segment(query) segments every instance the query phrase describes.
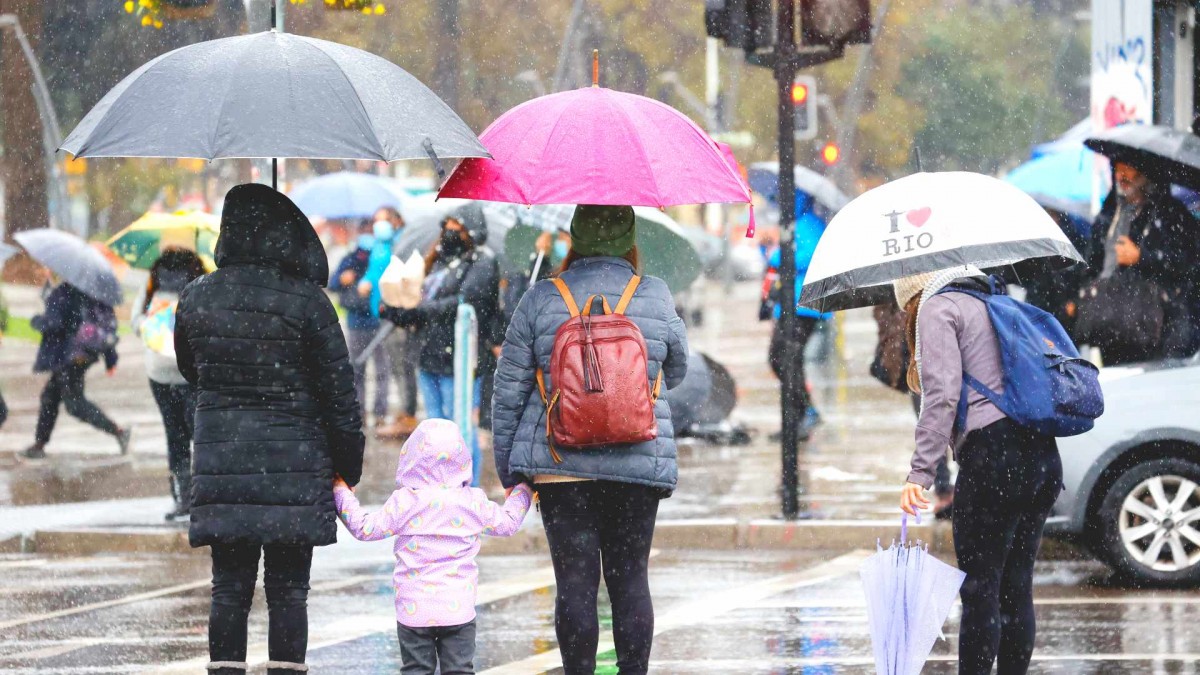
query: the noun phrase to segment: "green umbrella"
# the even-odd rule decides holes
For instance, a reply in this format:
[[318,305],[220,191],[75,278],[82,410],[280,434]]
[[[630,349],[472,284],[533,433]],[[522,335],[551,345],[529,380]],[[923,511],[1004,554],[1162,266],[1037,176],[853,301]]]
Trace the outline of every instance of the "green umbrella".
[[[660,210],[650,207],[635,207],[637,241],[642,267],[642,273],[663,279],[674,293],[686,290],[702,271],[702,264],[698,252],[685,233],[685,229]],[[533,253],[537,239],[543,232],[557,229],[568,233],[573,209],[558,211],[555,218],[534,218],[519,209],[518,222],[505,236],[505,252],[513,260],[522,259],[524,252]],[[542,227],[535,227],[526,223],[536,220]]]
[[164,245],[177,246],[195,251],[209,268],[213,268],[213,258],[220,222],[216,215],[195,211],[181,211],[174,213],[147,213],[110,239],[106,245],[123,260],[136,268],[149,269],[158,258]]

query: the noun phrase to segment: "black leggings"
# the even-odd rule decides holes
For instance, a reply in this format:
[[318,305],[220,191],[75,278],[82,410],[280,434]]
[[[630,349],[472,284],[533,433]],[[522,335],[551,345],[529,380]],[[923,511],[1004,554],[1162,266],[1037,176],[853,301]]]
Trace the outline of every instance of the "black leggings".
[[[215,664],[243,664],[238,666],[213,669],[219,675],[243,675],[247,649],[247,624],[257,578],[260,551],[264,559],[264,586],[269,615],[268,652],[271,661],[293,664],[304,664],[308,635],[307,602],[312,554],[312,546],[213,545],[212,550],[213,576],[209,631],[210,660]],[[283,669],[268,669],[270,673],[296,671]]]
[[[791,372],[790,385],[794,392],[793,399],[796,403],[795,419],[798,423],[803,421],[807,408],[811,405],[805,372],[804,353],[808,342],[817,329],[818,320],[810,317],[796,317],[793,334],[785,337],[781,320],[776,319],[768,354],[768,361],[772,371],[781,382],[781,386],[785,386],[784,370]],[[795,359],[790,363],[786,362],[786,349],[789,343],[794,343]]]
[[647,672],[653,636],[654,616],[648,581],[648,566],[660,491],[645,486],[607,481],[540,484],[537,488],[557,585],[555,625],[565,675],[594,674],[599,632],[597,597],[602,569],[612,606],[613,630],[620,675],[639,675]]
[[194,389],[189,385],[172,385],[160,383],[150,380],[150,387],[164,424],[168,453],[168,463],[172,481],[172,492],[178,504],[186,506],[190,503],[191,469],[191,446],[193,438],[195,407],[195,398]]
[[1027,670],[1033,651],[1036,629],[1033,600],[1032,575],[1043,527],[1062,486],[1062,466],[1054,438],[1036,433],[1005,419],[970,433],[958,455],[959,473],[955,489],[953,533],[959,568],[967,575],[961,590],[962,614],[959,638],[959,674],[968,675],[990,673],[994,661],[998,663],[998,675],[1024,674]]
[[64,406],[69,414],[94,427],[110,435],[117,435],[119,430],[116,424],[105,415],[103,411],[85,397],[84,389],[87,366],[71,365],[52,373],[41,394],[39,414],[34,438],[39,445],[46,445],[49,441],[58,417],[60,405]]

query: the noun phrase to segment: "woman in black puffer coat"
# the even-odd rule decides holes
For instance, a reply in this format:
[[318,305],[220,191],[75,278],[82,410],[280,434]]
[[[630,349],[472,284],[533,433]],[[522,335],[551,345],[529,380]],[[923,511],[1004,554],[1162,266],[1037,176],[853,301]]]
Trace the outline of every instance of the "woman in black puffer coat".
[[212,546],[213,586],[209,633],[211,672],[236,675],[246,672],[247,618],[253,594],[260,554],[265,558],[264,584],[270,615],[269,674],[302,671],[307,643],[307,594],[313,547],[336,542],[336,516],[331,487],[336,473],[352,486],[360,478],[364,443],[352,366],[335,310],[321,288],[329,277],[327,258],[309,221],[287,197],[260,184],[233,187],[226,198],[216,256],[217,270],[186,287],[178,304],[175,339],[179,370],[198,391],[195,425],[190,538],[192,546]]

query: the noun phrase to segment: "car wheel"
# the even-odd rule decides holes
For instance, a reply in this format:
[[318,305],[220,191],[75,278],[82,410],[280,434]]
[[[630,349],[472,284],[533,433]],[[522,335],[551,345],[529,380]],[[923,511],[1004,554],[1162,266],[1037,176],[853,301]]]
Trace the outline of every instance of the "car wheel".
[[1148,461],[1136,465],[1120,476],[1107,492],[1099,510],[1102,555],[1118,573],[1136,583],[1159,585],[1192,585],[1200,583],[1200,465],[1183,459],[1171,458]]

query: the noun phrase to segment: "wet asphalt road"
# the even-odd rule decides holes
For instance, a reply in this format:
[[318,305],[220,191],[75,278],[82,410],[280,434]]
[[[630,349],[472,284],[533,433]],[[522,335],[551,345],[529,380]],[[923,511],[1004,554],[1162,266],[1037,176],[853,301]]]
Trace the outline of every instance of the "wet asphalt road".
[[[848,546],[823,550],[756,551],[660,550],[653,561],[651,581],[657,612],[653,673],[873,673],[858,566],[865,554]],[[66,557],[16,553],[0,555],[0,673],[54,673],[203,672],[206,656],[208,557],[203,550],[192,555],[97,555]],[[0,439],[0,536],[89,520],[89,500],[162,495],[165,491],[165,459],[160,426],[141,372],[137,343],[123,342],[124,367],[113,380],[95,373],[89,386],[99,402],[137,430],[132,458],[121,460],[107,441],[65,416],[47,463],[35,466],[17,462],[12,454],[28,443],[40,380],[25,373],[33,346],[8,342],[0,351],[0,385],[15,413]],[[1196,673],[1200,668],[1200,592],[1121,589],[1097,562],[1039,562],[1036,593],[1039,633],[1033,671],[1063,673]],[[875,330],[868,317],[849,314],[842,325],[841,358],[809,372],[825,422],[801,455],[802,504],[808,518],[891,518],[911,447],[912,414],[906,399],[884,390],[866,375]],[[765,436],[778,427],[777,390],[764,361],[768,325],[744,320],[754,307],[752,286],[714,304],[705,325],[691,330],[692,341],[724,362],[740,381],[738,418],[759,432],[751,445],[737,448],[684,443],[680,450],[680,490],[661,507],[664,519],[767,518],[778,512],[778,451]],[[387,673],[399,671],[390,584],[392,560],[389,543],[356,543],[343,534],[343,542],[316,552],[310,607],[310,662],[314,673]],[[552,576],[544,554],[483,557],[477,667],[494,674],[556,672]],[[374,441],[369,446],[362,496],[365,502],[381,503],[390,489],[398,443]],[[157,523],[167,503],[161,499],[128,500],[111,521],[117,525]],[[956,607],[924,673],[954,673],[957,637]],[[260,590],[251,617],[251,662],[265,662],[266,612]],[[615,672],[612,652],[605,652],[601,672]]]

